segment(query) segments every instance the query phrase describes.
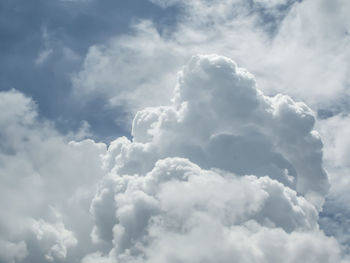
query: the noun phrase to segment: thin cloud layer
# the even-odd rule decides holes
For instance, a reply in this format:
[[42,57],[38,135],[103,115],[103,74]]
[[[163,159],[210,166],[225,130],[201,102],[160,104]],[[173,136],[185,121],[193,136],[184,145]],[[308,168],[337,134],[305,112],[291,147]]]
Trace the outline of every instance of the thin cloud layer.
[[176,27],[161,31],[150,21],[142,20],[134,26],[134,32],[122,36],[118,36],[103,45],[93,45],[86,56],[84,65],[81,71],[74,79],[75,89],[86,95],[105,94],[112,105],[126,105],[129,110],[138,110],[148,105],[154,105],[156,101],[166,104],[172,89],[172,78],[178,67],[186,63],[194,53],[215,53],[234,58],[238,62],[251,70],[259,79],[260,89],[267,94],[287,93],[297,99],[305,101],[316,110],[325,108],[346,103],[341,99],[348,95],[349,40],[348,0],[338,0],[331,3],[325,0],[307,1],[245,1],[238,0],[212,1],[201,0],[185,1],[155,1],[166,10],[169,6],[178,6],[183,11],[179,13]]
[[[294,191],[267,177],[244,176],[240,177],[225,172],[204,170],[187,160],[178,158],[168,158],[157,162],[151,172],[138,176],[112,176],[107,177],[109,189],[114,192],[115,225],[107,231],[113,233],[113,248],[109,253],[109,261],[114,262],[232,262],[233,257],[237,262],[298,262],[302,260],[321,262],[340,262],[339,247],[334,239],[326,237],[317,227],[317,209]],[[106,232],[102,211],[98,208],[108,200],[107,188],[103,188],[93,203],[92,209],[95,215],[99,219],[95,233]],[[101,258],[95,254],[85,257],[84,262],[100,262]],[[112,241],[104,238],[105,243]]]
[[350,252],[350,233],[349,229],[350,223],[350,210],[348,205],[350,200],[349,190],[350,184],[349,176],[350,168],[349,156],[350,142],[348,134],[350,127],[350,117],[347,115],[337,115],[327,119],[321,120],[318,124],[318,128],[324,140],[325,148],[325,155],[324,162],[327,168],[331,185],[330,191],[327,197],[327,201],[324,207],[320,223],[327,233],[336,236],[339,241],[344,245],[346,250]]

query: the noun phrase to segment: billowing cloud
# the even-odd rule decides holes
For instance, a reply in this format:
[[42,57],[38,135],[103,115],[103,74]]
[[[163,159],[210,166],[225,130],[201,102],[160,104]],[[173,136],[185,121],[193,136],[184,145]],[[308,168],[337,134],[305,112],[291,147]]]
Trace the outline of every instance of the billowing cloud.
[[128,158],[117,159],[116,169],[122,173],[132,174],[149,171],[156,160],[166,157],[175,156],[185,157],[205,168],[217,168],[240,174],[253,174],[261,176],[268,175],[295,189],[302,194],[323,195],[327,192],[328,186],[326,174],[322,167],[322,144],[317,132],[313,130],[314,118],[310,109],[303,103],[296,103],[289,96],[278,95],[274,97],[266,97],[256,87],[254,77],[244,69],[240,68],[231,60],[214,55],[194,57],[180,73],[172,105],[158,108],[147,108],[137,113],[134,119],[132,132],[133,142],[123,139],[119,139],[111,144]]
[[108,254],[101,252],[92,253],[84,258],[84,262],[231,262],[233,257],[239,262],[298,262],[306,259],[311,262],[341,262],[340,248],[336,240],[325,236],[318,226],[318,214],[328,187],[327,176],[322,167],[322,143],[317,133],[313,130],[314,118],[311,111],[305,104],[295,102],[287,96],[279,95],[272,97],[265,96],[257,89],[254,77],[244,69],[239,67],[230,59],[214,55],[194,56],[178,75],[178,83],[170,106],[147,108],[137,113],[133,123],[133,139],[119,138],[111,143],[104,158],[104,166],[111,171],[105,176],[90,208],[96,224],[92,232],[93,240],[106,246]]
[[[108,183],[114,190],[115,216],[115,225],[109,231],[113,233],[113,249],[110,253],[110,257],[117,262],[232,262],[232,257],[239,262],[282,262],[285,257],[290,258],[290,262],[298,262],[306,257],[309,261],[326,262],[339,261],[339,248],[335,240],[327,237],[317,229],[317,209],[294,191],[267,177],[244,176],[240,177],[221,171],[212,171],[204,170],[187,160],[178,158],[168,158],[157,162],[152,170],[144,176],[127,176],[108,178]],[[96,212],[106,196],[103,189],[93,204],[93,211]],[[105,232],[108,226],[101,221],[97,226],[100,232]],[[88,262],[97,255],[87,256],[84,262]],[[100,219],[102,214],[94,214]],[[308,251],[306,256],[303,250]]]
[[178,72],[177,83],[172,98],[167,106],[149,107],[137,112],[133,120],[132,138],[120,137],[107,145],[90,140],[70,141],[55,130],[51,123],[38,119],[35,103],[21,93],[14,91],[0,93],[3,109],[0,119],[2,140],[1,163],[1,205],[11,204],[8,213],[0,213],[0,258],[5,262],[135,262],[231,262],[233,258],[240,262],[349,262],[336,238],[325,235],[318,225],[319,214],[329,187],[328,179],[322,163],[322,142],[314,127],[315,119],[311,110],[303,102],[296,102],[286,95],[266,96],[258,89],[254,76],[229,58],[216,55],[196,55]]
[[[2,74],[0,91],[0,206],[0,262],[110,262],[232,262],[233,257],[237,262],[349,262],[350,240],[349,179],[349,85],[349,2],[345,0],[248,0],[211,1],[207,0],[161,0],[117,2],[113,1],[57,1],[47,4],[40,0],[27,5],[7,1],[1,3],[3,47],[0,53]],[[117,138],[108,145],[84,138],[90,137],[108,142],[115,136],[126,133],[129,137]],[[254,76],[231,60],[218,55],[192,55],[205,53],[222,54],[232,58],[252,72]],[[27,17],[37,17],[28,24]],[[189,61],[177,76],[175,73]],[[26,95],[10,88],[24,91]]]
[[[334,129],[335,120],[344,118],[349,112],[349,39],[349,1],[339,0],[330,2],[325,0],[283,1],[248,1],[232,0],[218,1],[196,0],[187,1],[177,0],[169,1],[151,0],[166,10],[170,7],[176,7],[180,10],[177,14],[176,25],[161,30],[150,21],[136,21],[133,32],[123,36],[117,36],[104,44],[92,46],[86,56],[84,66],[79,74],[74,78],[75,90],[89,98],[101,93],[108,98],[111,108],[121,104],[129,111],[135,112],[147,106],[168,105],[175,73],[180,66],[188,61],[193,54],[202,53],[215,53],[234,58],[239,64],[249,69],[259,80],[259,89],[267,95],[273,96],[279,93],[288,94],[294,99],[304,101],[316,112],[326,112],[325,117],[340,114],[327,122],[323,121],[322,135],[325,139],[326,147],[325,151],[326,157],[325,167],[329,171],[332,189],[326,201],[326,211],[320,217],[327,216],[322,226],[330,234],[337,234],[344,244],[350,239],[343,235],[349,227],[346,200],[350,200],[347,193],[347,176],[349,163],[346,159],[347,143],[341,143],[347,138],[346,133],[348,125],[343,121],[339,121]],[[152,123],[162,109],[155,108],[153,113],[137,113]],[[134,134],[143,140],[152,136],[136,130]],[[337,148],[328,143],[332,140],[337,141]],[[221,135],[221,145],[228,144]],[[141,124],[148,130],[145,119]],[[221,165],[228,167],[221,159]],[[201,163],[202,169],[208,167]]]
[[[0,155],[0,205],[4,209],[0,216],[0,256],[1,262],[55,262],[66,260],[70,249],[77,246],[79,240],[84,244],[85,240],[89,240],[89,233],[92,223],[89,219],[88,207],[94,192],[96,182],[102,176],[100,154],[104,153],[106,149],[104,144],[97,144],[90,140],[69,143],[67,139],[56,131],[51,123],[39,120],[35,104],[31,99],[16,91],[0,92],[0,103],[1,107],[0,120],[0,142],[1,146]],[[85,218],[82,223],[81,218]]]

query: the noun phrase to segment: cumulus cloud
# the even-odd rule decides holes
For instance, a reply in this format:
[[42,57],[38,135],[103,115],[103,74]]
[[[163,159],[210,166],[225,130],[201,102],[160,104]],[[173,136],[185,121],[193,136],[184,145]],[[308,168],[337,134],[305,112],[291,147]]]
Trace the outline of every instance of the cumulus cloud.
[[[114,247],[109,256],[118,262],[231,262],[233,257],[239,262],[281,262],[285,257],[290,258],[290,262],[297,262],[305,258],[304,249],[309,251],[306,257],[309,261],[326,262],[339,261],[339,249],[335,240],[328,238],[317,229],[317,209],[294,191],[267,177],[244,176],[240,177],[225,172],[204,170],[187,160],[178,158],[167,158],[156,163],[152,171],[143,176],[127,176],[109,178],[115,190],[115,218],[117,223],[110,230],[114,236]],[[86,258],[86,262],[97,256],[95,254]],[[99,228],[104,229],[107,225],[101,224]],[[94,262],[100,262],[98,257]],[[266,240],[271,240],[267,245]]]
[[[163,26],[149,20],[134,20],[131,32],[121,31],[104,19],[86,19],[86,17],[100,17],[95,1],[88,1],[83,16],[78,12],[77,19],[62,19],[79,27],[82,21],[95,20],[99,33],[92,38],[90,32],[56,30],[54,23],[46,31],[40,19],[35,21],[35,32],[26,43],[43,43],[27,50],[30,63],[22,63],[27,70],[31,64],[34,73],[17,79],[37,81],[36,75],[41,70],[50,70],[43,81],[58,87],[69,78],[67,72],[78,68],[84,53],[88,49],[81,71],[73,76],[74,96],[68,100],[92,103],[106,111],[135,113],[130,138],[120,137],[108,145],[83,139],[91,135],[89,122],[83,122],[80,130],[63,135],[57,131],[53,123],[43,120],[35,101],[16,91],[0,92],[0,205],[4,208],[0,215],[0,262],[231,262],[233,257],[239,262],[348,262],[350,214],[348,207],[349,142],[348,137],[349,37],[348,0],[303,0],[229,0],[219,1],[197,0],[151,0],[163,9],[162,15],[176,9],[174,24]],[[315,129],[315,115],[311,109],[329,112],[328,118],[317,122],[325,147]],[[233,58],[257,76],[259,87],[253,75],[228,58],[215,55],[190,57],[197,53],[219,53]],[[11,65],[8,70],[10,82],[5,79],[4,86],[18,85]],[[87,105],[65,108],[65,119],[77,110],[86,111]],[[178,69],[190,60],[178,75],[174,94],[173,87]],[[11,59],[25,61],[21,52],[5,52],[22,55]],[[77,32],[82,36],[76,44],[71,44]],[[105,41],[111,32],[119,32],[118,36]],[[65,93],[67,89],[50,89],[57,94]],[[62,76],[63,81],[45,81]],[[10,45],[21,51],[23,45]],[[106,99],[109,105],[96,105]],[[27,94],[31,93],[33,85],[28,85]],[[114,5],[107,5],[112,13]],[[306,101],[309,107],[298,100]]]
[[[348,136],[335,131],[331,123],[337,118],[342,119],[349,111],[349,40],[349,1],[343,0],[329,1],[325,0],[283,1],[266,1],[258,0],[250,1],[232,0],[218,1],[196,0],[187,1],[177,0],[168,1],[151,0],[162,8],[177,7],[179,11],[175,26],[161,29],[150,21],[135,21],[134,32],[121,36],[116,36],[103,45],[94,45],[86,55],[84,67],[74,78],[74,88],[81,94],[91,98],[100,93],[107,97],[111,107],[122,104],[129,111],[135,112],[147,106],[168,105],[175,73],[180,66],[190,59],[193,54],[202,53],[215,53],[234,58],[239,64],[249,69],[259,80],[259,89],[267,95],[273,96],[279,93],[288,94],[296,100],[303,100],[316,112],[330,112],[329,117],[335,114],[340,114],[328,122],[320,121],[324,124],[322,130],[327,145],[325,150],[326,158],[325,166],[330,173],[332,188],[326,202],[326,207],[332,208],[327,217],[327,225],[335,225],[327,234],[345,233],[348,228],[346,206],[342,200],[349,200],[346,192],[348,165],[343,150],[348,148],[346,143],[338,143],[337,147],[328,146],[330,140],[344,141]],[[137,113],[139,118],[144,118],[134,133],[141,143],[153,137],[147,123],[153,124],[154,120],[165,108],[155,108]],[[218,143],[226,146],[228,142],[233,145],[233,140],[223,134],[218,137]],[[338,121],[337,130],[347,131],[347,124],[343,121]],[[293,172],[289,168],[285,178],[294,178]],[[259,136],[254,143],[264,144],[264,139]],[[228,168],[230,162],[223,159],[220,164]],[[202,152],[193,147],[187,151]],[[141,132],[141,125],[150,132]],[[331,229],[323,223],[322,228]],[[342,162],[335,168],[333,164]],[[341,240],[349,240],[343,236]],[[195,163],[200,161],[198,156]],[[345,222],[342,227],[340,221]]]
[[[303,103],[296,103],[289,96],[278,95],[274,97],[266,97],[256,87],[254,77],[244,69],[240,68],[232,61],[226,58],[214,55],[193,57],[189,63],[179,74],[179,79],[171,106],[156,108],[148,108],[137,113],[133,122],[133,142],[125,142],[121,139],[113,143],[123,154],[124,148],[130,152],[127,159],[116,165],[122,173],[134,174],[139,170],[143,172],[149,170],[154,163],[145,160],[157,160],[161,157],[176,156],[186,157],[205,168],[219,168],[239,174],[254,174],[262,176],[267,174],[304,194],[317,194],[324,195],[327,191],[328,187],[326,174],[322,167],[322,144],[317,132],[313,130],[314,118],[310,109]],[[152,151],[156,151],[159,155],[155,157]]]
[[327,176],[322,167],[322,143],[317,133],[313,130],[314,118],[311,111],[305,104],[295,102],[287,96],[266,97],[257,87],[253,76],[230,59],[214,55],[194,56],[178,75],[178,83],[170,106],[147,108],[137,113],[133,122],[133,139],[119,138],[111,143],[104,158],[104,167],[110,171],[101,182],[99,189],[91,204],[91,212],[95,219],[95,226],[91,235],[95,242],[109,245],[109,249],[87,255],[82,262],[231,262],[233,257],[239,262],[298,262],[302,260],[321,262],[340,262],[342,258],[340,247],[335,239],[327,237],[319,228],[317,221],[321,205],[328,188]]
[[68,248],[76,246],[77,241],[73,233],[65,228],[64,224],[61,221],[57,220],[57,222],[49,223],[41,219],[37,220],[34,220],[30,222],[32,233],[35,237],[38,242],[38,244],[41,249],[45,254],[44,256],[46,260],[51,262],[57,259],[62,260],[66,259],[67,253]]
[[303,102],[296,102],[286,95],[267,96],[258,88],[254,76],[229,58],[216,55],[196,55],[178,73],[176,87],[168,105],[146,108],[137,112],[132,124],[132,138],[120,137],[107,145],[90,140],[70,141],[55,130],[51,123],[39,119],[34,101],[15,91],[0,93],[1,106],[8,110],[0,114],[1,140],[1,207],[12,204],[7,213],[0,213],[0,259],[6,262],[138,262],[231,262],[233,258],[239,262],[349,262],[336,238],[325,236],[318,223],[320,211],[329,187],[328,178],[322,163],[322,141],[314,129],[315,119],[312,111]]
[[[65,137],[59,134],[49,122],[39,120],[35,104],[31,99],[16,91],[0,92],[1,113],[0,118],[0,142],[1,146],[0,157],[0,205],[5,209],[0,215],[0,230],[1,234],[0,245],[1,262],[40,262],[66,260],[69,253],[69,249],[75,247],[78,239],[83,243],[90,238],[88,233],[92,223],[89,219],[88,207],[94,192],[95,184],[102,175],[100,155],[105,152],[105,145],[95,143],[90,140],[69,143]],[[85,218],[82,223],[81,218]]]

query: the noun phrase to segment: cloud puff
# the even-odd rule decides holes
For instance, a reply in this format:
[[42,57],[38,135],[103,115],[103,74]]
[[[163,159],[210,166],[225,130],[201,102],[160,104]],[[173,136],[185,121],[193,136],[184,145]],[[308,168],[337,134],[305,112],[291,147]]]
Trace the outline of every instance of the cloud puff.
[[[0,215],[0,261],[13,262],[78,261],[86,255],[85,262],[146,261],[187,261],[181,254],[169,250],[170,246],[186,252],[186,256],[199,255],[191,261],[225,261],[229,256],[250,262],[296,261],[339,262],[340,258],[339,246],[333,238],[326,237],[318,228],[318,215],[322,227],[328,235],[334,235],[346,247],[349,241],[348,182],[347,136],[349,117],[338,115],[319,124],[326,144],[325,162],[332,185],[321,214],[321,207],[329,186],[322,162],[322,141],[313,129],[315,118],[307,106],[284,95],[266,96],[286,91],[295,98],[304,100],[316,110],[336,103],[339,108],[346,108],[349,70],[349,1],[306,0],[302,1],[268,0],[240,1],[174,0],[170,1],[152,0],[164,8],[181,5],[176,26],[160,28],[148,21],[138,21],[133,32],[118,37],[103,45],[95,45],[90,48],[81,71],[73,80],[77,99],[86,102],[81,96],[91,96],[90,100],[96,106],[101,95],[109,101],[109,106],[124,106],[131,111],[139,110],[133,120],[132,139],[118,138],[110,146],[90,140],[68,142],[86,136],[87,125],[79,132],[64,136],[56,131],[53,124],[39,118],[36,104],[31,99],[16,91],[0,92],[0,206],[6,208]],[[77,67],[83,51],[52,42],[56,30],[45,36],[45,32],[34,34],[36,41],[44,41],[41,49],[36,45],[25,66],[36,62],[35,71],[54,67],[55,77]],[[176,70],[194,54],[207,52],[226,54],[251,70],[259,78],[259,90],[252,75],[227,58],[215,56],[197,56],[181,71],[174,97],[169,101]],[[93,43],[84,37],[84,47]],[[273,247],[267,246],[265,240],[272,240]],[[92,1],[88,13],[96,7]],[[206,240],[203,233],[209,233],[211,238]],[[48,67],[41,68],[40,63],[48,63]],[[65,112],[74,115],[69,106]],[[280,259],[281,250],[287,257]],[[103,39],[108,31],[102,29]],[[207,190],[204,194],[197,185]],[[143,108],[165,104],[161,107]]]
[[[0,214],[0,256],[1,262],[57,262],[61,260],[73,260],[68,258],[69,250],[76,247],[79,238],[80,245],[87,246],[84,240],[89,240],[89,233],[93,223],[89,218],[88,208],[94,193],[96,183],[102,175],[100,154],[104,154],[106,150],[105,144],[97,144],[90,140],[78,142],[68,142],[67,138],[57,132],[50,122],[39,120],[35,104],[31,99],[16,91],[0,92],[0,146],[0,204],[4,209]],[[81,218],[86,218],[82,223]]]
[[[68,249],[77,245],[77,240],[72,232],[66,229],[64,225],[61,220],[55,220],[58,222],[50,223],[41,219],[37,220],[30,220],[29,224],[31,225],[31,231],[34,236],[38,242],[41,251],[45,252],[44,256],[46,260],[51,262],[53,261],[66,259]],[[34,257],[39,255],[33,255]]]
[[318,195],[323,196],[327,191],[328,187],[327,176],[322,167],[322,144],[317,132],[313,130],[314,118],[310,109],[304,103],[294,102],[289,96],[279,95],[272,97],[266,97],[256,87],[254,77],[244,69],[238,67],[233,61],[226,58],[214,55],[207,56],[195,56],[179,74],[179,79],[171,107],[147,108],[137,113],[134,119],[132,132],[133,142],[123,139],[119,139],[112,143],[111,152],[116,160],[115,171],[121,174],[147,173],[153,166],[156,160],[170,156],[185,157],[205,168],[218,168],[239,174],[254,174],[260,176],[268,175],[303,194]]
[[[294,191],[267,177],[244,176],[240,177],[221,171],[212,171],[204,170],[187,160],[179,158],[168,158],[157,162],[152,170],[145,175],[109,176],[108,184],[114,191],[115,225],[108,230],[113,233],[113,249],[110,253],[110,257],[118,262],[231,262],[233,257],[239,262],[279,262],[288,257],[292,263],[304,260],[322,262],[339,262],[339,249],[335,240],[328,238],[317,229],[317,211],[314,206]],[[93,211],[96,212],[106,196],[103,189],[93,203]],[[95,254],[86,258],[84,262],[99,262],[99,257]],[[105,232],[108,225],[102,223],[97,225],[101,232]],[[303,251],[307,250],[307,256]]]
[[69,141],[55,130],[51,123],[38,119],[35,102],[16,91],[0,93],[1,104],[4,110],[0,115],[1,140],[0,203],[2,207],[11,204],[6,213],[0,213],[0,259],[5,262],[119,262],[231,262],[233,257],[239,262],[346,262],[337,240],[327,236],[319,229],[318,220],[323,201],[329,187],[327,176],[322,163],[322,142],[314,127],[315,120],[312,111],[303,103],[294,101],[286,95],[266,96],[257,88],[254,76],[227,57],[215,55],[196,55],[180,71],[170,105],[146,108],[136,113],[132,128],[132,139],[120,136],[108,146],[91,140]]
[[137,113],[133,122],[133,140],[119,138],[111,143],[104,158],[104,168],[110,171],[103,179],[91,206],[91,211],[95,219],[95,226],[91,235],[94,241],[105,245],[106,251],[93,253],[84,257],[84,262],[231,262],[233,257],[239,262],[298,262],[302,260],[320,262],[341,262],[340,248],[336,240],[325,236],[318,226],[318,212],[328,188],[327,176],[322,167],[322,143],[317,133],[313,130],[314,118],[311,111],[305,104],[295,102],[287,96],[279,95],[272,97],[265,96],[258,90],[253,76],[230,59],[215,55],[200,55],[192,58],[179,74],[174,96],[170,106],[147,108]]

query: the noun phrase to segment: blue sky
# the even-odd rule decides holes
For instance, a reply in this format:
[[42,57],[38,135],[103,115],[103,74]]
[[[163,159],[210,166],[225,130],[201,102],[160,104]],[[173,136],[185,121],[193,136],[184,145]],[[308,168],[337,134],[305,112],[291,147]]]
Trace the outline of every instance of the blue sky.
[[349,204],[350,140],[348,135],[350,127],[349,101],[350,87],[350,3],[346,0],[219,0],[60,0],[0,1],[0,207],[7,207],[0,212],[0,262],[79,262],[83,263],[162,262],[231,262],[233,257],[239,262],[350,262]]

